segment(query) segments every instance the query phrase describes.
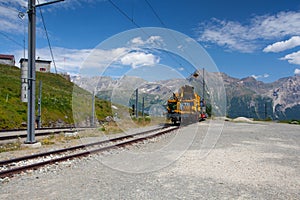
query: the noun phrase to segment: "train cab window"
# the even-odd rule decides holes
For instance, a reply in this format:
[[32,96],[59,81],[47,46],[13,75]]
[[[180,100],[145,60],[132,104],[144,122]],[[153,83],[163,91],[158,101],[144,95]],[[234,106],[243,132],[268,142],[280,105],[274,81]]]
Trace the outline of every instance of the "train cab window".
[[168,108],[172,111],[176,110],[177,104],[176,102],[172,103],[174,102],[170,103],[168,103]]

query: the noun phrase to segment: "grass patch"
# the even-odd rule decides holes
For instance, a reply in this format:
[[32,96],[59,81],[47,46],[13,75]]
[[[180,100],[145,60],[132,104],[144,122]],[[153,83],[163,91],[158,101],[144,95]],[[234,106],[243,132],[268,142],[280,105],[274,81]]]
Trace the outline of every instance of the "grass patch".
[[132,120],[139,126],[145,126],[150,125],[151,121],[151,118],[148,116],[144,117],[140,117],[136,118],[137,117],[132,117]]
[[5,152],[20,150],[21,148],[21,142],[19,139],[17,142],[2,144],[0,146],[0,153]]
[[114,134],[123,132],[123,131],[116,122],[112,121],[110,122],[108,122],[103,125],[100,129],[101,130],[105,133],[103,134]]
[[44,145],[51,145],[61,143],[66,143],[72,140],[80,139],[81,138],[77,135],[78,136],[69,136],[67,137],[63,134],[56,134],[54,135],[55,134],[48,136],[40,140],[41,144]]
[[[36,72],[36,99],[38,99],[38,93],[39,81],[42,81],[42,127],[52,127],[56,125],[56,122],[68,126],[74,125],[75,121],[73,113],[80,113],[80,118],[76,119],[76,122],[80,122],[86,120],[90,115],[92,94],[80,88],[73,83],[67,80],[59,74]],[[27,119],[27,104],[20,101],[21,91],[21,81],[20,77],[21,73],[20,69],[14,66],[9,66],[0,64],[0,129],[9,129],[22,128],[22,124],[26,123]],[[111,107],[111,103],[107,101],[96,98],[95,103],[96,116],[98,120],[102,120],[108,116],[112,116]],[[79,109],[73,111],[73,105]],[[77,102],[72,98],[78,96]],[[36,108],[38,108],[37,101],[36,102]]]

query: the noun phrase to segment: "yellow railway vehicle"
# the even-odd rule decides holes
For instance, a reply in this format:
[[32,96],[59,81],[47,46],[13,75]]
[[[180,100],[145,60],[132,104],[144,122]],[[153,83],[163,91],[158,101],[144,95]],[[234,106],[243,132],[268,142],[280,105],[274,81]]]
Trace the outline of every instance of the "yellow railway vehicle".
[[204,101],[198,94],[194,92],[194,87],[188,85],[184,85],[186,86],[182,86],[179,90],[178,93],[173,93],[173,97],[168,100],[167,103],[167,119],[171,120],[173,124],[188,123],[192,123],[200,121],[205,119],[206,118]]

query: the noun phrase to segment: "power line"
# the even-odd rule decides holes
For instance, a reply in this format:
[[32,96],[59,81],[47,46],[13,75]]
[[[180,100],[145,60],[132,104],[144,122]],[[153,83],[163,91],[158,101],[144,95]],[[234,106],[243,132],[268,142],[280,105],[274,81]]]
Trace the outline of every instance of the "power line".
[[19,13],[20,11],[14,8],[6,6],[2,4],[1,3],[0,7],[2,7],[10,10],[15,12]]
[[134,18],[131,18],[119,7],[111,0],[108,0],[121,14],[136,26],[136,27],[140,28],[142,27],[138,25],[133,19]]
[[[134,21],[133,17],[131,18],[130,19],[129,15],[125,12],[117,5],[111,0],[108,0],[121,14],[137,27],[141,29],[144,34],[150,37],[150,35],[146,33],[144,29],[137,23]],[[145,0],[147,4],[148,4],[152,11],[159,20],[162,25],[166,28],[167,28],[163,21],[162,20],[154,9],[151,5],[147,0]],[[183,67],[180,61],[176,60],[178,59],[176,58],[167,51],[165,51],[170,58],[174,61],[181,67]],[[177,44],[179,44],[178,40],[170,33],[169,33],[174,40],[175,40]],[[194,73],[189,73],[191,72],[187,69],[188,73],[192,74]],[[190,59],[192,59],[189,55]]]
[[[145,1],[150,8],[151,10],[159,21],[164,28],[168,29],[168,28],[161,18],[158,14],[154,8],[150,3],[148,0],[145,0]],[[180,44],[177,39],[172,33],[173,32],[168,31],[169,34],[174,40],[177,44],[178,45]],[[191,60],[194,62],[193,58],[186,52],[186,54],[189,58]],[[182,67],[181,63],[180,66]]]
[[[138,24],[135,22],[133,18],[129,17],[129,15],[125,12],[117,5],[111,0],[108,0],[122,15],[138,28],[140,28],[143,33],[144,31],[144,34],[150,37],[150,35],[146,33],[144,29]],[[170,52],[166,51],[165,51],[169,56],[169,57],[177,63],[182,67],[182,64],[176,59],[172,56],[171,57]],[[161,21],[162,23],[162,20]]]
[[154,14],[158,19],[162,25],[166,28],[166,26],[162,20],[152,6],[149,2],[150,1],[146,0],[145,1],[147,4],[151,9]]
[[22,47],[23,49],[23,45],[21,44],[17,41],[7,35],[1,31],[0,32],[1,36],[2,35],[9,40]]
[[[47,31],[43,15],[41,8],[39,6],[39,9],[43,25],[44,30],[46,35],[47,40],[50,52],[53,64],[54,64],[55,71],[56,75],[57,73],[56,63],[55,62],[53,53],[50,41],[48,34],[48,31]],[[38,0],[38,4],[39,2],[39,0]]]

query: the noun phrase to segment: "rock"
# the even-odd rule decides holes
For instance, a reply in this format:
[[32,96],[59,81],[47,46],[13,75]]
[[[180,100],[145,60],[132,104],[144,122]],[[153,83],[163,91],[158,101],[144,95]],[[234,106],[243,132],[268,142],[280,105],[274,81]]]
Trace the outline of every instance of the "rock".
[[253,119],[251,119],[244,117],[239,117],[234,119],[231,121],[236,122],[246,122],[253,123]]
[[42,142],[35,142],[37,143],[29,144],[21,144],[21,147],[34,148],[40,148],[42,146],[41,143]]
[[0,179],[1,184],[2,183],[6,183],[10,181],[10,178],[8,177],[4,177],[6,178]]
[[75,132],[65,132],[64,136],[65,134],[65,137],[73,137],[78,136],[78,132],[77,131]]

